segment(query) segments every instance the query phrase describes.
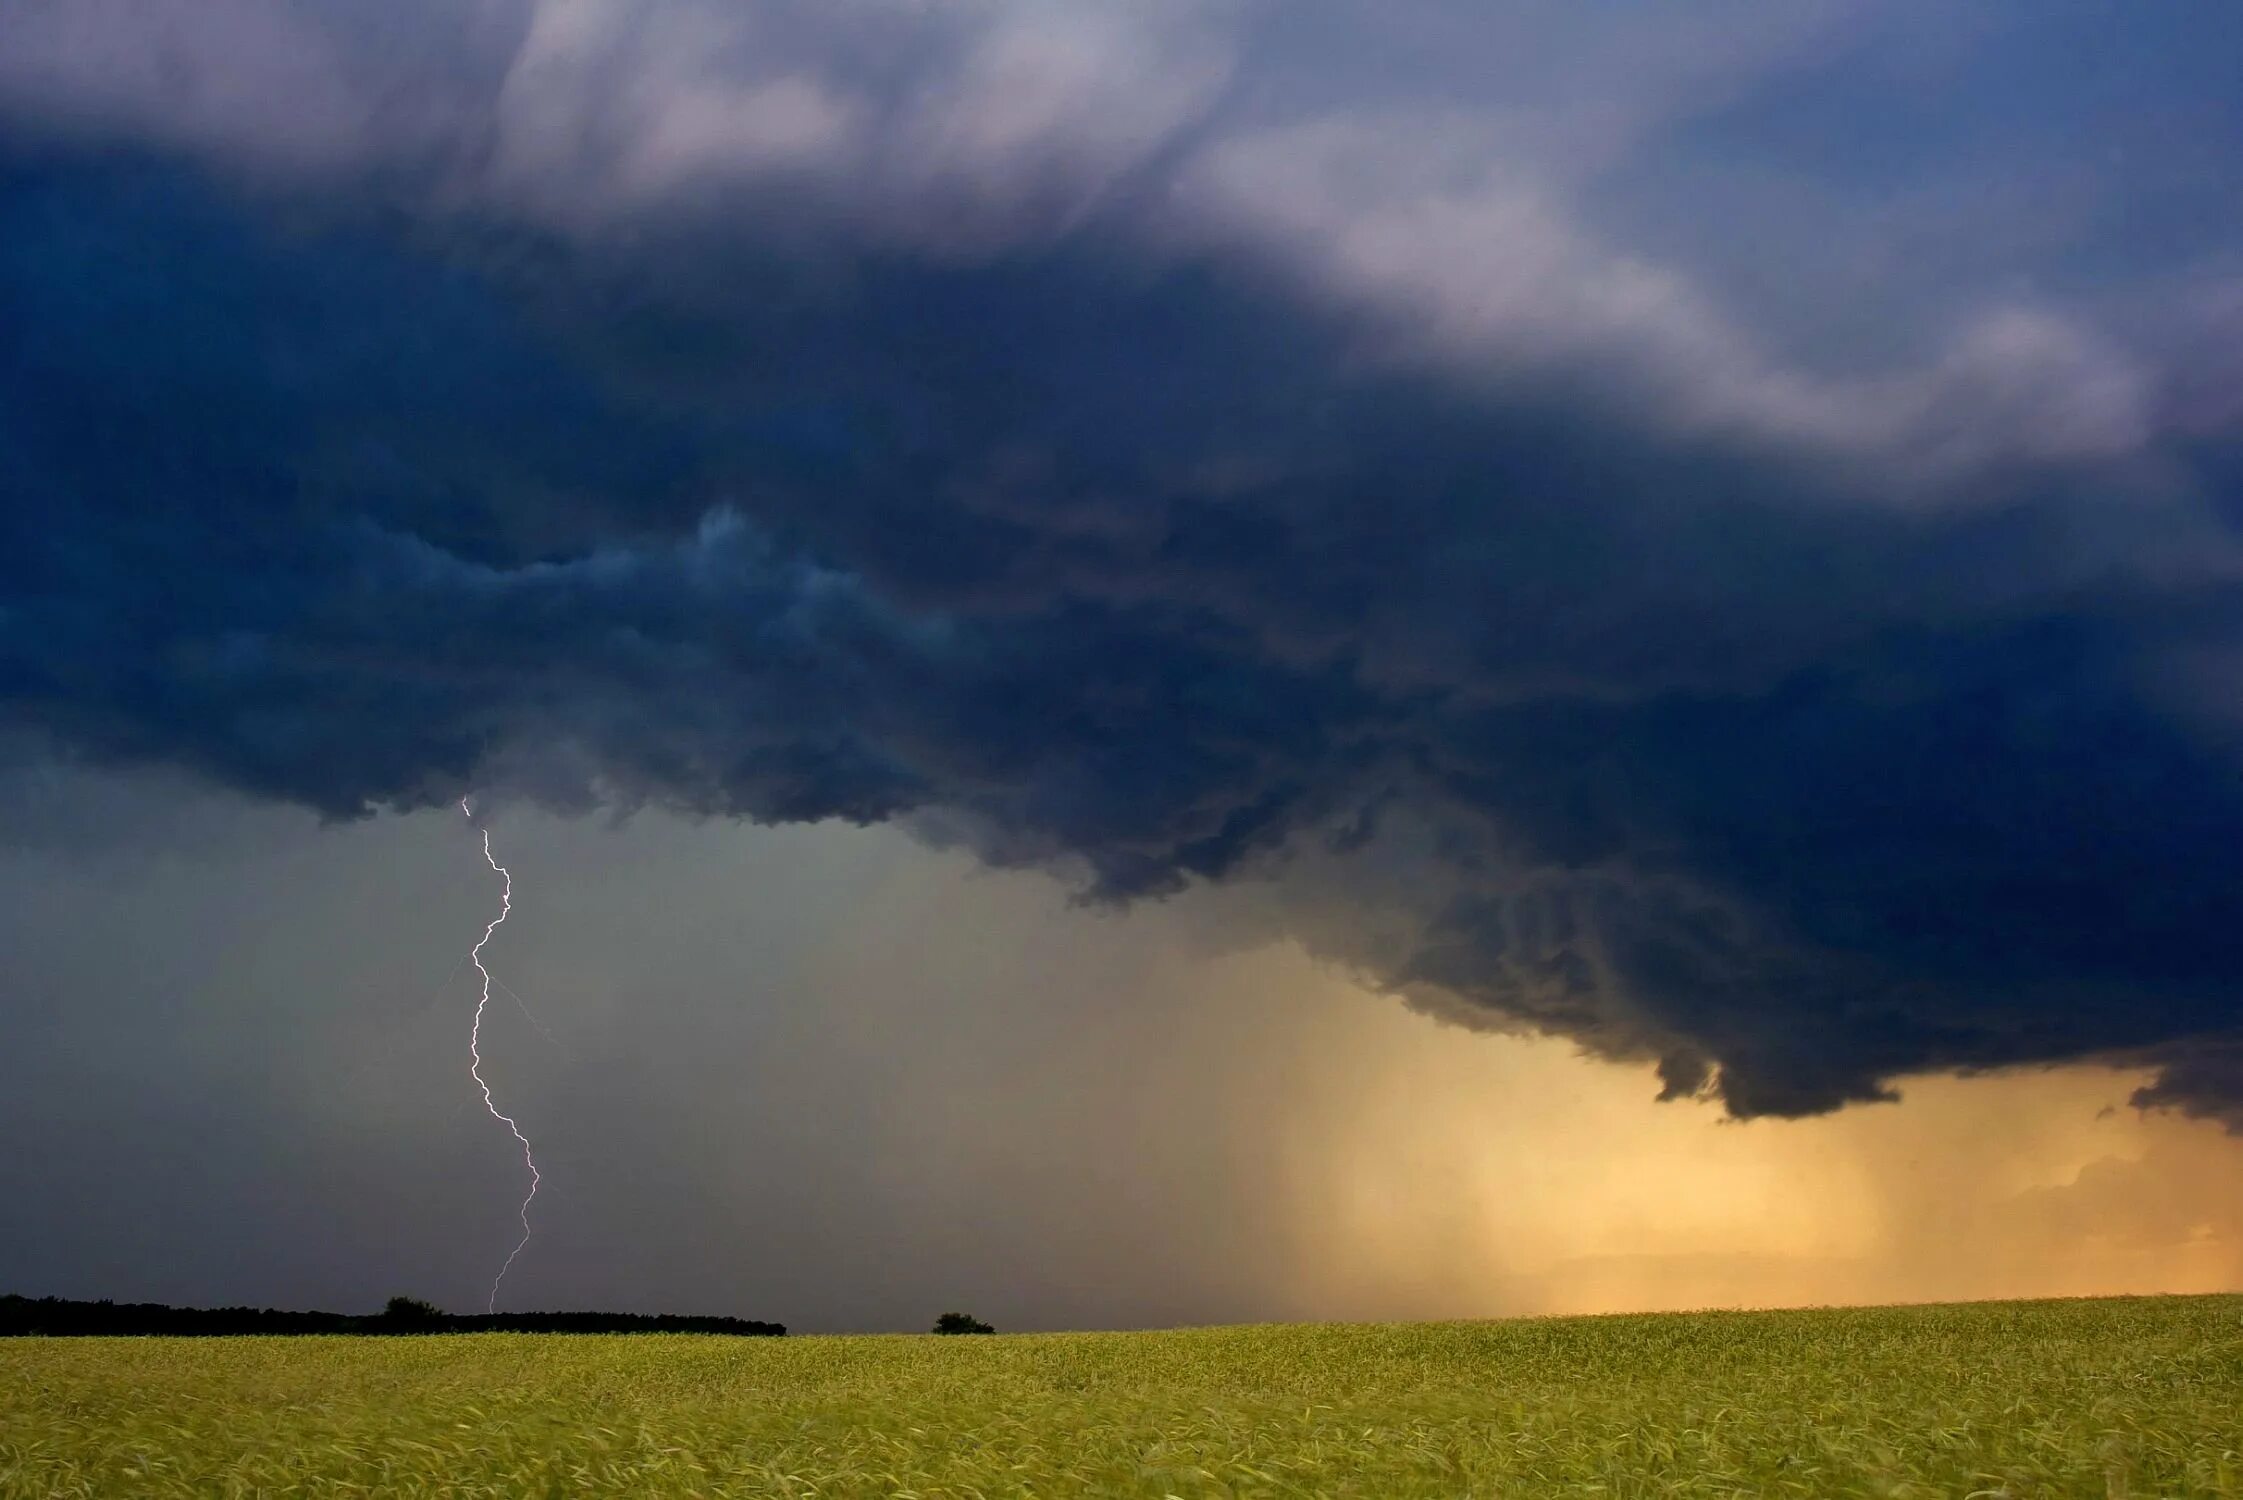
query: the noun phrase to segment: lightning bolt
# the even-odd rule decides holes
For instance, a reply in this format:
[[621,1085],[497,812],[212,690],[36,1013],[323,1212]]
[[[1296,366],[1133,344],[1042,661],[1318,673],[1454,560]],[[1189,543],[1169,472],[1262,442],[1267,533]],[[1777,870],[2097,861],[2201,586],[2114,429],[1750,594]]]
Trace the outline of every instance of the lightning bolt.
[[[486,1108],[494,1119],[504,1124],[521,1147],[530,1185],[519,1211],[523,1233],[492,1282],[487,1310],[495,1312],[496,1299],[505,1275],[531,1238],[530,1206],[536,1197],[541,1179],[529,1140],[514,1119],[497,1108],[491,1088],[481,1073],[480,1026],[492,997],[493,977],[483,963],[482,952],[511,910],[511,873],[494,858],[488,829],[477,825],[486,862],[502,878],[501,907],[468,954],[481,980],[480,994],[474,1012],[470,1036],[470,1075],[480,1091]],[[466,797],[459,802],[463,814],[473,821],[473,814]]]

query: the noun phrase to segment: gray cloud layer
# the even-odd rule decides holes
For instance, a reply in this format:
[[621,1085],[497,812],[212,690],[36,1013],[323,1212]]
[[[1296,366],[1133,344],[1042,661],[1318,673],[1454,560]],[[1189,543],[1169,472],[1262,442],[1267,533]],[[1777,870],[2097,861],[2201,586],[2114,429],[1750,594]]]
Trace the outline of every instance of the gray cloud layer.
[[[904,818],[1004,863],[1059,865],[1116,899],[1256,878],[1312,946],[1463,1020],[1557,1031],[1750,1114],[1829,1110],[1910,1073],[2113,1056],[2166,1065],[2144,1102],[2236,1118],[2237,973],[2238,722],[2226,708],[2239,617],[2234,367],[2203,329],[2235,311],[2224,159],[2189,145],[2234,117],[2154,20],[2122,35],[2163,113],[2096,96],[2122,148],[2173,147],[2149,173],[2074,162],[2065,232],[2017,236],[1997,274],[1951,248],[1959,210],[1934,155],[2048,182],[2069,75],[1998,25],[1833,5],[1747,46],[1663,12],[1519,32],[1438,6],[1404,6],[1375,29],[1345,7],[507,5],[367,8],[57,6],[15,2],[1,75],[0,304],[17,346],[0,376],[0,713],[64,754],[172,765],[341,816],[501,784],[565,805],[645,801],[755,819]],[[1797,237],[1800,217],[1856,233],[1794,278],[1838,292],[1879,247],[1923,244],[1922,265],[1868,277],[1876,319],[1754,292],[1758,237]],[[1860,90],[1902,73],[1942,101],[1923,128],[1832,139],[1799,89]],[[1744,215],[1711,244],[1661,206],[1677,175]],[[2108,223],[2163,208],[2174,227],[2127,238]],[[2107,20],[2065,10],[2046,24],[2092,39]]]

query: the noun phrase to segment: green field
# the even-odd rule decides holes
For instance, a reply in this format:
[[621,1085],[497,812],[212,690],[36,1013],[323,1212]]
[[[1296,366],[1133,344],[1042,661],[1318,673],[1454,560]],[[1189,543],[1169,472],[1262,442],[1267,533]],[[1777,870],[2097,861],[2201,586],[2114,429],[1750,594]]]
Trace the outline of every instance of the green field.
[[1144,1333],[963,1337],[450,1336],[0,1341],[0,1494],[11,1496],[403,1493],[507,1496],[580,1494],[591,1487],[639,1495],[1975,1495],[2243,1496],[2243,1295],[1406,1325],[1240,1327]]

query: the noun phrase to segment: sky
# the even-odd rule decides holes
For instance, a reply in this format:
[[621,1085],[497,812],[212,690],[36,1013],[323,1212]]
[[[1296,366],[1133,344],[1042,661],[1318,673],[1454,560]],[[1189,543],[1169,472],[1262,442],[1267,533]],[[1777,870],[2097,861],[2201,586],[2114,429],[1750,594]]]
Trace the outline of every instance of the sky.
[[737,1313],[810,1329],[914,1328],[959,1304],[1008,1328],[2207,1289],[2243,1284],[2243,287],[2243,12],[2067,3],[1608,6],[1019,0],[0,1],[0,1107],[0,1285],[36,1294],[365,1308],[396,1292],[475,1309],[512,1240],[523,1165],[465,1073],[474,941],[497,909],[478,829],[514,874],[516,906],[491,941],[485,1077],[537,1144],[543,1186],[501,1304]]

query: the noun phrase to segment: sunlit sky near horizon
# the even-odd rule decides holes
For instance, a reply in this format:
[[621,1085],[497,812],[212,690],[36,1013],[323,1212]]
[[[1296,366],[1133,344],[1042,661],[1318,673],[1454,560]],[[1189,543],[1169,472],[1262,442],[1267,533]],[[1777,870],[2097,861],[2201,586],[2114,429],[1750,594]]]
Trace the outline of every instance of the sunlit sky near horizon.
[[[0,1290],[364,1308],[395,1292],[480,1305],[734,1312],[814,1329],[915,1328],[954,1305],[1017,1328],[2213,1289],[2243,1278],[2243,8],[2056,0],[1620,3],[1292,0],[0,0],[0,1123]],[[517,877],[517,907],[492,937],[485,1079],[537,1145],[534,1238],[496,1289],[527,1173],[466,1073],[475,941],[496,910],[478,828]]]
[[[992,872],[888,830],[556,818],[509,806],[491,823],[519,902],[488,953],[545,1034],[503,993],[489,1023],[492,1075],[538,1142],[546,1178],[532,1250],[513,1272],[506,1306],[720,1311],[836,1331],[913,1329],[955,1303],[1014,1328],[1396,1318],[2224,1289],[2243,1278],[2243,1143],[2216,1126],[2128,1108],[2139,1073],[2081,1068],[1907,1082],[1904,1101],[1816,1120],[1732,1122],[1710,1103],[1657,1103],[1651,1070],[1584,1060],[1564,1041],[1463,1033],[1243,925],[1205,895],[1125,913],[1082,908],[1046,875]],[[51,860],[19,851],[0,864],[15,1001],[0,1093],[11,1154],[0,1189],[35,1231],[12,1240],[6,1279],[35,1294],[366,1308],[402,1292],[472,1311],[509,1242],[521,1164],[469,1095],[462,1046],[476,987],[459,958],[496,903],[471,830],[441,810],[338,827],[206,796],[167,797],[176,821],[149,834],[142,807],[97,778],[71,779],[57,806],[83,808],[96,849],[59,882]]]

